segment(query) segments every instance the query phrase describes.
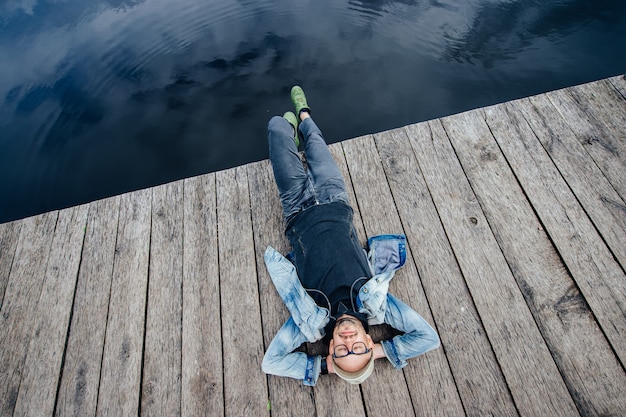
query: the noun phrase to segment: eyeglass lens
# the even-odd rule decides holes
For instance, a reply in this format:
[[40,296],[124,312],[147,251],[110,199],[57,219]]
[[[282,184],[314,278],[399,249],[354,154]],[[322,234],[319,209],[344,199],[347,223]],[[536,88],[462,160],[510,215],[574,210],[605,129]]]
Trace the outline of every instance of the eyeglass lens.
[[367,347],[364,342],[357,342],[352,345],[352,352],[344,345],[339,345],[335,347],[334,352],[335,357],[338,358],[347,356],[351,354],[360,355],[368,353]]

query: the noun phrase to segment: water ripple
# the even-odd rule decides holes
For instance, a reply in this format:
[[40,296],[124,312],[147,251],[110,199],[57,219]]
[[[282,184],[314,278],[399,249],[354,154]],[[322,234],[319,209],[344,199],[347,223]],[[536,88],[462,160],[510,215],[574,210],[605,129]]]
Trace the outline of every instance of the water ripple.
[[262,138],[268,116],[286,111],[290,84],[302,83],[316,108],[315,116],[331,142],[500,101],[622,72],[626,64],[626,52],[621,41],[626,35],[626,7],[623,2],[567,0],[544,2],[513,0],[396,0],[245,1],[241,0],[12,0],[0,4],[0,139],[0,195],[11,196],[0,201],[0,220],[48,209],[264,158],[268,152]]

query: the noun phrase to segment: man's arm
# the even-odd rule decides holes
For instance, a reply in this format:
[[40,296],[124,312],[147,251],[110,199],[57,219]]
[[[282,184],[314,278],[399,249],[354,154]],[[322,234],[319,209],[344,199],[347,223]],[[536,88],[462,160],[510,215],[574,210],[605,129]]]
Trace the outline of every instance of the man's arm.
[[302,380],[304,385],[313,386],[315,385],[319,376],[321,365],[321,356],[309,356],[302,352],[294,352],[294,350],[307,341],[306,337],[300,330],[291,316],[276,335],[270,344],[266,352],[262,362],[262,369],[265,373]]
[[394,328],[404,333],[396,336],[389,340],[383,340],[380,344],[380,348],[375,347],[375,355],[378,359],[381,349],[383,354],[392,364],[395,368],[399,369],[407,365],[407,359],[423,354],[440,346],[440,340],[434,329],[412,308],[390,294],[387,294],[387,306],[385,314],[385,322]]

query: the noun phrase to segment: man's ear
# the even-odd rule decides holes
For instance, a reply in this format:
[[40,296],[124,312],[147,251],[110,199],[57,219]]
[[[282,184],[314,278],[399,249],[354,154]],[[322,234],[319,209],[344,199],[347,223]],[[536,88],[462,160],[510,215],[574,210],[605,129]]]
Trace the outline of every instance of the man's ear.
[[369,347],[370,349],[374,347],[374,343],[373,340],[369,334],[366,334],[366,338],[368,342]]
[[331,339],[329,343],[329,354],[332,354],[334,351],[334,339]]

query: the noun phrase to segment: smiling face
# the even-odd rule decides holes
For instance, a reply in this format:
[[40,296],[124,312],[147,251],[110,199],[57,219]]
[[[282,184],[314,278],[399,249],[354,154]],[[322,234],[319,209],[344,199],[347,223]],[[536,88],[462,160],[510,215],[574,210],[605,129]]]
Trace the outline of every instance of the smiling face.
[[356,354],[349,354],[343,357],[333,359],[335,364],[345,371],[350,372],[356,372],[362,369],[369,361],[371,357],[374,344],[372,339],[365,331],[364,327],[358,319],[348,315],[344,315],[338,318],[333,333],[333,337],[329,343],[329,354],[331,355],[335,352],[335,348],[342,345],[346,347],[349,352],[361,353],[360,347],[364,344],[371,351],[363,355]]

